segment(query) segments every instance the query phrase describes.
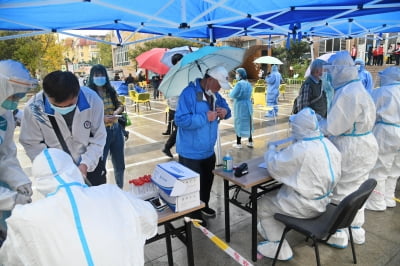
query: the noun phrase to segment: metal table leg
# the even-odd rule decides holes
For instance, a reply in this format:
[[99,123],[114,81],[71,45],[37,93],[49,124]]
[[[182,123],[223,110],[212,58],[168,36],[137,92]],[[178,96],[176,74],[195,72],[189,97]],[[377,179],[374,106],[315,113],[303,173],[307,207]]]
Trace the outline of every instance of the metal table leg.
[[224,199],[225,217],[225,236],[226,242],[230,242],[230,219],[229,200],[229,181],[225,180],[224,181]]
[[166,236],[166,244],[167,248],[168,264],[169,266],[173,266],[174,265],[173,261],[172,248],[171,239],[171,235],[167,224],[164,225]]
[[251,200],[252,204],[251,208],[252,222],[252,259],[253,261],[257,261],[257,186],[255,186],[251,188]]
[[191,226],[191,222],[188,222],[184,221],[185,225],[186,238],[186,242],[188,261],[188,265],[190,266],[194,266],[194,258],[193,247]]

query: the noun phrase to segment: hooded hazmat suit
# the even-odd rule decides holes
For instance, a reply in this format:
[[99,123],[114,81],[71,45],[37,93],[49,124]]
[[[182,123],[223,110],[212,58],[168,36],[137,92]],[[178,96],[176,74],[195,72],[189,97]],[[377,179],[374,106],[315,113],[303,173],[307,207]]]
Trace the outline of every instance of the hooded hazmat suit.
[[30,204],[16,206],[11,217],[7,220],[8,228],[7,238],[0,250],[0,261],[6,265],[52,266],[57,265],[97,265],[144,265],[144,259],[143,248],[146,240],[157,233],[157,213],[149,203],[141,200],[111,184],[89,187],[85,185],[80,171],[68,154],[61,150],[53,148],[49,148],[42,151],[33,161],[32,172],[36,182],[37,190],[47,197]]
[[28,203],[32,194],[31,185],[31,181],[24,172],[21,167],[16,156],[17,150],[13,138],[15,126],[15,122],[12,110],[16,109],[19,100],[32,88],[36,87],[37,81],[30,76],[29,72],[21,63],[11,60],[2,60],[0,63],[0,149],[0,229],[5,227],[3,220],[10,213],[1,211],[10,210],[18,203]]
[[374,168],[370,173],[369,178],[377,179],[377,185],[374,191],[367,200],[366,208],[370,210],[381,211],[385,210],[387,206],[387,201],[390,208],[396,205],[393,199],[399,173],[395,170],[397,166],[393,166],[396,160],[400,162],[400,73],[400,68],[392,66],[387,68],[379,73],[381,87],[373,91],[372,96],[374,100],[376,108],[376,123],[373,129],[373,132],[377,140],[379,147],[379,152],[378,159]]
[[[260,222],[258,226],[258,231],[267,240],[258,244],[258,252],[267,257],[274,258],[284,227],[282,223],[274,219],[273,214],[280,213],[300,218],[311,218],[317,216],[326,210],[326,206],[330,203],[330,196],[341,175],[341,154],[333,144],[321,134],[315,112],[310,108],[306,107],[297,114],[290,117],[290,124],[292,131],[292,135],[295,140],[293,144],[277,152],[275,147],[271,145],[265,155],[265,159],[268,171],[271,176],[278,181],[283,183],[283,185],[276,194],[270,193],[260,199],[259,207],[260,209],[259,214]],[[291,258],[293,253],[286,239],[279,254],[278,260],[287,260]]]
[[[335,93],[326,120],[320,120],[321,131],[327,136],[331,136],[331,140],[342,154],[342,173],[341,178],[336,187],[333,194],[333,201],[338,202],[351,193],[358,189],[361,184],[367,179],[370,171],[374,166],[376,162],[378,153],[378,145],[374,136],[372,133],[372,129],[375,123],[376,111],[372,98],[359,79],[357,70],[352,59],[347,51],[341,51],[330,57],[328,64],[324,68],[330,77]],[[365,232],[362,226],[364,222],[364,208],[361,208],[356,216],[352,224],[354,242],[360,244],[365,243]],[[333,246],[344,248],[348,243],[348,235],[342,230],[332,235],[328,243]]]
[[247,74],[244,68],[239,68],[235,71],[239,74],[239,80],[229,95],[230,98],[234,99],[233,110],[234,108],[234,124],[235,132],[238,137],[251,137],[253,129],[252,122],[253,106],[251,100],[252,92],[252,88],[251,84],[247,80]]
[[374,84],[372,76],[370,72],[366,70],[364,60],[360,59],[356,59],[355,61],[356,67],[357,65],[359,66],[358,73],[359,78],[367,91],[371,94],[374,88]]
[[267,89],[266,100],[267,106],[273,106],[273,110],[266,114],[266,116],[277,116],[278,112],[278,106],[279,88],[282,77],[278,70],[278,66],[273,64],[271,73],[265,78],[267,85]]

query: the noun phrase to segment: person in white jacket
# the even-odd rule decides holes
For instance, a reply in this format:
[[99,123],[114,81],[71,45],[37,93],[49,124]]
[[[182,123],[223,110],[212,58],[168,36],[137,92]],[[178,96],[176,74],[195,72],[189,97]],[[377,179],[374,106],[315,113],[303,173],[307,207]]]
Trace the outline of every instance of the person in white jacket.
[[379,211],[383,211],[388,207],[395,207],[396,203],[394,199],[394,193],[396,188],[397,180],[400,174],[398,167],[395,165],[400,163],[400,67],[391,66],[378,73],[380,80],[380,88],[373,90],[372,95],[376,108],[376,122],[373,131],[379,146],[379,152],[378,159],[375,166],[370,173],[369,178],[377,179],[377,185],[374,191],[369,197],[366,203],[366,208],[370,210]]
[[32,88],[37,87],[37,80],[31,77],[28,70],[19,62],[12,60],[2,60],[0,63],[0,150],[0,230],[6,231],[4,220],[10,213],[9,211],[13,209],[16,204],[24,204],[30,202],[32,193],[31,182],[27,175],[24,172],[17,158],[17,150],[14,141],[15,120],[12,110],[17,109],[18,101]]
[[46,197],[27,205],[17,205],[7,222],[8,228],[7,238],[0,250],[0,262],[9,266],[18,265],[43,266],[66,265],[82,266],[93,265],[99,266],[120,265],[144,265],[144,245],[146,240],[157,233],[157,213],[150,203],[137,198],[131,193],[123,191],[113,184],[106,184],[98,186],[88,187],[84,184],[82,174],[69,155],[60,149],[50,148],[42,151],[33,161],[32,172],[37,190]]
[[[332,198],[335,203],[339,202],[348,195],[357,190],[362,183],[368,179],[369,173],[375,165],[378,154],[378,144],[372,132],[376,116],[376,109],[372,98],[363,85],[358,76],[358,72],[353,60],[347,51],[341,51],[331,56],[328,61],[328,65],[324,65],[324,69],[327,73],[326,77],[330,77],[325,82],[330,82],[335,91],[334,96],[326,119],[320,120],[320,127],[325,136],[329,136],[331,140],[342,154],[342,176],[335,189]],[[352,223],[352,232],[354,243],[359,244],[365,243],[365,231],[362,227],[364,223],[364,206],[358,212]],[[345,248],[348,244],[348,236],[346,230],[341,229],[333,235],[332,235],[327,243],[338,248]]]
[[[32,160],[44,149],[48,147],[62,149],[61,144],[50,121],[50,116],[54,117],[72,157],[75,163],[86,178],[88,172],[94,171],[100,160],[103,154],[103,149],[107,138],[104,122],[104,109],[102,100],[94,91],[86,87],[80,87],[78,80],[74,74],[70,72],[55,71],[48,74],[43,81],[43,90],[30,99],[24,110],[24,114],[21,126],[21,131],[19,140],[25,150],[28,157]],[[105,177],[100,180],[88,180],[94,185],[98,185],[106,182]]]
[[[284,183],[277,193],[272,192],[261,198],[259,205],[259,215],[260,221],[257,227],[258,231],[265,240],[258,244],[258,252],[267,257],[274,258],[285,226],[280,222],[274,219],[274,213],[280,213],[299,218],[311,218],[317,216],[326,210],[326,206],[330,203],[330,196],[341,175],[341,154],[333,144],[320,133],[316,112],[307,106],[297,114],[290,117],[290,126],[294,143],[281,150],[276,150],[275,144],[271,143],[264,157],[269,174],[276,180]],[[288,243],[285,239],[277,259],[282,260],[289,260],[294,255]]]

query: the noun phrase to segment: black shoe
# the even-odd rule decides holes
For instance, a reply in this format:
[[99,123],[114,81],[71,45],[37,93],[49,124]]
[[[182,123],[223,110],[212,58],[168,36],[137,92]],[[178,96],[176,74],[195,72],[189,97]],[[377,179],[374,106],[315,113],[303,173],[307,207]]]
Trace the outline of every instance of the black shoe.
[[129,138],[129,133],[131,132],[127,131],[124,131],[124,135],[125,139],[126,142]]
[[206,216],[209,217],[215,217],[216,215],[216,214],[215,210],[212,209],[207,206],[201,210],[201,213]]
[[161,151],[164,153],[169,157],[173,158],[173,154],[171,153],[170,149],[165,148]]
[[166,131],[167,132],[163,132],[162,135],[170,135],[170,132]]
[[204,219],[200,211],[196,211],[194,212],[193,212],[187,215],[190,217],[190,218],[199,220],[201,221],[200,224],[201,225],[204,227],[207,227],[208,225],[206,219]]

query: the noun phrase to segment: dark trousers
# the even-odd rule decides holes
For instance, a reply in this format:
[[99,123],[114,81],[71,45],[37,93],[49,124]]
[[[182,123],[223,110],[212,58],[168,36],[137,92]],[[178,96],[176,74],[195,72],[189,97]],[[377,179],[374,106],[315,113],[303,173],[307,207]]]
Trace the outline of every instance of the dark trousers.
[[165,142],[165,147],[166,149],[170,149],[175,145],[176,141],[177,129],[175,125],[172,129],[172,131],[166,143]]
[[168,114],[168,123],[166,132],[171,133],[175,128],[176,130],[176,126],[174,122],[175,110],[173,110],[169,109]]
[[186,158],[179,155],[179,163],[200,174],[200,200],[204,202],[208,206],[210,195],[211,190],[213,183],[214,175],[212,171],[215,169],[216,158],[215,153],[210,157],[205,159],[198,160]]

